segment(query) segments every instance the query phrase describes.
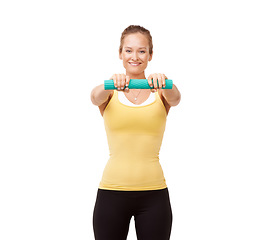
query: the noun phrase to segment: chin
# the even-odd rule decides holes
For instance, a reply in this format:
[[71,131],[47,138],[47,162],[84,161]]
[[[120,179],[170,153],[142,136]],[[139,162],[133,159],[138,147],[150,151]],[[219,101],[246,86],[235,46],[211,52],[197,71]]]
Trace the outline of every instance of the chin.
[[139,68],[141,69],[137,68],[139,69],[129,67],[127,68],[125,68],[127,73],[127,74],[131,75],[129,74],[136,75],[141,75],[145,70],[145,68]]
[[142,74],[144,72],[142,71],[131,71],[127,69],[127,71],[126,69],[127,75],[131,76],[129,75],[137,76]]

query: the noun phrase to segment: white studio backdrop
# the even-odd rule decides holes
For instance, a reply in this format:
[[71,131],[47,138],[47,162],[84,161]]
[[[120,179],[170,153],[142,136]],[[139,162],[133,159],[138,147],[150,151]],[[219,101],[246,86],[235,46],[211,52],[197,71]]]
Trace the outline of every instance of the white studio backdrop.
[[[7,240],[23,239],[56,240],[93,239],[92,216],[98,185],[108,158],[108,149],[103,120],[98,109],[90,100],[90,91],[114,74],[125,72],[118,57],[119,39],[122,31],[131,24],[142,25],[151,31],[154,44],[154,56],[147,69],[146,74],[158,72],[166,74],[176,84],[182,95],[182,102],[170,111],[160,155],[160,160],[169,189],[173,214],[172,239],[185,240],[236,240],[264,240],[265,236],[264,150],[265,136],[264,98],[265,62],[264,8],[261,1],[205,1],[105,1],[9,1],[0,3],[0,184],[0,239]],[[136,236],[132,217],[128,240],[135,240]]]

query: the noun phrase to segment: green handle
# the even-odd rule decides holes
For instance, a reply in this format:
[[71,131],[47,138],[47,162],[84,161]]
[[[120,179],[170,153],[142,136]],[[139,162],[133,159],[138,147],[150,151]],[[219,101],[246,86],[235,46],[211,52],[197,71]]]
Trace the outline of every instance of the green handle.
[[[128,89],[151,89],[154,87],[150,87],[150,86],[147,79],[131,79],[129,83]],[[112,80],[104,80],[104,89],[107,90],[112,90],[117,89],[114,85],[114,81]],[[172,89],[173,85],[173,81],[169,79],[166,79],[165,82],[165,87],[162,87],[162,89]],[[158,85],[158,82],[157,83]]]

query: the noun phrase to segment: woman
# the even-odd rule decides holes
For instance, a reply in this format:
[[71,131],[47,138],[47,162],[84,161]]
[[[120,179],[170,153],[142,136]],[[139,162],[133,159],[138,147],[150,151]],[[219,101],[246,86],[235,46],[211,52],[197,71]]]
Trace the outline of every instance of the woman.
[[141,26],[131,25],[123,31],[120,44],[119,55],[127,74],[113,74],[112,79],[117,90],[104,90],[103,84],[94,88],[91,93],[92,103],[98,106],[104,121],[110,152],[110,158],[104,170],[98,191],[94,210],[93,221],[95,240],[126,240],[131,217],[134,216],[136,232],[138,240],[168,240],[170,237],[172,221],[172,214],[168,190],[161,166],[159,162],[159,152],[165,128],[167,115],[170,107],[178,105],[180,98],[180,93],[175,85],[170,89],[162,89],[167,78],[164,74],[151,74],[148,78],[148,82],[152,89],[128,89],[130,79],[146,79],[145,70],[153,55],[152,38],[149,31]]

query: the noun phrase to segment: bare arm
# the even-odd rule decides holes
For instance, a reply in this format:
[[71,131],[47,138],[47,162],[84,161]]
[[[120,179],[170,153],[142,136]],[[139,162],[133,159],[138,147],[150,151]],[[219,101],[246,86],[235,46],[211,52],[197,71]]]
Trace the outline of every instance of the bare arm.
[[172,89],[162,89],[162,92],[163,96],[167,102],[170,106],[174,106],[178,105],[181,99],[181,95],[177,87],[173,84],[173,85]]
[[[177,87],[173,84],[173,85],[172,89],[162,89],[162,86],[165,86],[165,79],[167,79],[168,78],[164,75],[166,74],[154,73],[156,74],[151,74],[148,78],[149,85],[152,87],[153,86],[154,83],[154,87],[153,91],[157,91],[155,90],[160,89],[162,90],[162,95],[166,101],[169,106],[175,106],[179,104],[181,97],[181,95]],[[152,83],[152,78],[153,80],[153,84]],[[158,85],[157,83],[158,81]]]
[[104,84],[102,84],[100,85],[95,87],[91,92],[91,100],[94,105],[99,106],[106,102],[108,99],[111,93],[112,95],[113,91],[114,90],[105,90],[104,88]]

